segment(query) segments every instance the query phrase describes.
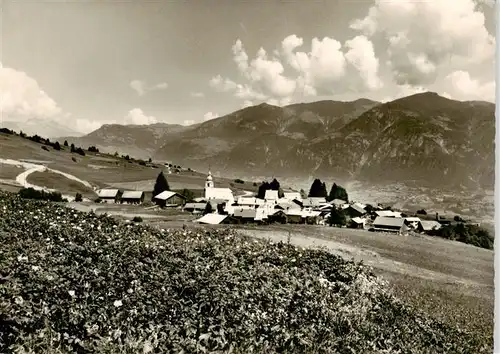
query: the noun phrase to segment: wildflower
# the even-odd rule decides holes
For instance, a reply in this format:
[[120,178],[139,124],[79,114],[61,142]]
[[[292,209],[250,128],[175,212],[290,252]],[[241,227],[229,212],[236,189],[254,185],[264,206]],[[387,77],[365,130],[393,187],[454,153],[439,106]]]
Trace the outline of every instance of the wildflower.
[[113,304],[115,307],[121,307],[123,304],[121,300],[115,300]]
[[75,296],[75,291],[71,290],[69,291],[68,292],[71,297],[73,297]]

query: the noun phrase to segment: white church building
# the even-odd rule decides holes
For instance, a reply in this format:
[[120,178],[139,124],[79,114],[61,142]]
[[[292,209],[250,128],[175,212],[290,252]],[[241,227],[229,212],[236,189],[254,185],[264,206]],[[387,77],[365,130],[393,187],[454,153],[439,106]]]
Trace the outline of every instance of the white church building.
[[234,198],[233,193],[230,188],[215,188],[213,178],[210,171],[209,172],[205,183],[204,194],[206,200],[222,200],[226,201],[229,205],[234,203]]

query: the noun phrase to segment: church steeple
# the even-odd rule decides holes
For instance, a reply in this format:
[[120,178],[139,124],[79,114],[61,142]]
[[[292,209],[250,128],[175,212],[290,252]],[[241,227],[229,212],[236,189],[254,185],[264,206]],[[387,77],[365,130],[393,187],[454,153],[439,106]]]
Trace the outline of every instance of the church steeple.
[[210,168],[209,170],[205,185],[205,188],[213,188],[214,186],[213,178],[211,173]]

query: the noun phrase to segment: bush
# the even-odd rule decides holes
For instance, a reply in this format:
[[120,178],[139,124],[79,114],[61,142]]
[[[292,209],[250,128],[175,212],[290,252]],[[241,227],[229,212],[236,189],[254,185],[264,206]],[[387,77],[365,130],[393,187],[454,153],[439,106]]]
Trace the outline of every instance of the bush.
[[418,209],[416,213],[419,215],[427,215],[427,212],[423,209],[419,210]]
[[0,128],[0,133],[3,133],[11,135],[15,134],[15,132],[7,128]]
[[56,202],[62,202],[66,200],[62,198],[62,197],[61,193],[57,192],[48,192],[41,190],[34,190],[36,189],[29,187],[31,188],[22,188],[18,193],[18,194],[21,198],[28,199],[32,199],[49,201]]
[[429,233],[430,235],[442,237],[447,239],[454,240],[479,247],[487,249],[493,250],[494,244],[494,237],[486,230],[478,226],[461,223],[456,224],[452,224],[443,226],[438,230],[434,230]]
[[52,144],[52,146],[56,151],[60,151],[61,150],[61,146],[60,146],[59,142],[56,141],[56,142]]
[[321,250],[303,249],[290,245],[246,238],[230,230],[193,231],[189,230],[165,231],[139,224],[124,224],[104,215],[86,214],[57,205],[19,199],[0,194],[0,240],[2,247],[0,270],[1,311],[0,352],[131,353],[193,353],[197,352],[248,353],[492,353],[492,339],[431,318],[394,296],[384,281],[378,278],[365,266]]
[[138,164],[144,166],[146,166],[146,162],[143,160],[139,160]]
[[85,156],[85,153],[83,149],[79,147],[74,151],[77,153],[82,156]]
[[77,162],[77,159],[74,157],[72,157],[72,161],[75,162]]
[[235,179],[234,182],[240,184],[244,184],[245,182],[243,180],[239,179]]
[[48,147],[44,145],[45,146],[41,146],[42,149],[46,151],[50,151]]
[[89,153],[90,152],[98,153],[99,151],[99,149],[94,146],[90,146],[88,149]]
[[143,221],[143,218],[139,216],[135,216],[132,220],[133,222],[137,222],[138,223]]
[[82,202],[83,200],[82,194],[78,193],[76,193],[75,200],[75,202]]

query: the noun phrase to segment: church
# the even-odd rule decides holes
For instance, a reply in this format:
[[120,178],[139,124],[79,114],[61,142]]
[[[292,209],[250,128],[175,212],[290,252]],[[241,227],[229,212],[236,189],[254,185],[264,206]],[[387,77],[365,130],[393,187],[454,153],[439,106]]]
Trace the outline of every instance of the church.
[[206,200],[224,200],[230,204],[234,204],[234,198],[233,193],[230,188],[215,188],[213,178],[210,170],[206,179],[204,191],[204,195]]

